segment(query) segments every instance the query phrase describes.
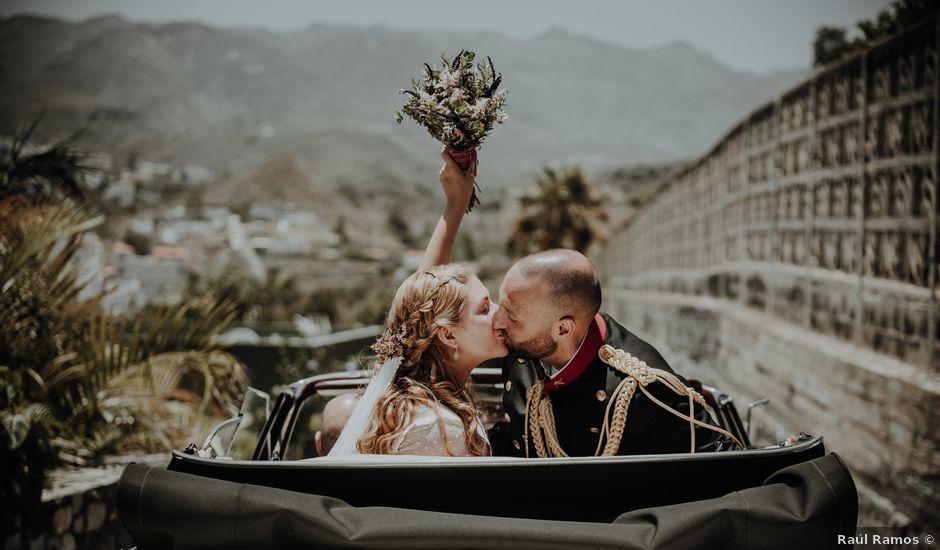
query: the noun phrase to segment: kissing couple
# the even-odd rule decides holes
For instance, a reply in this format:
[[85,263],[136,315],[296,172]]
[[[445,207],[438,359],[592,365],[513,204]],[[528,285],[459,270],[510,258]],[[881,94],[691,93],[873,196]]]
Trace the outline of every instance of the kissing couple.
[[[377,354],[376,373],[328,455],[370,454],[468,456],[564,457],[714,451],[729,448],[737,440],[714,423],[701,396],[672,370],[660,353],[600,310],[603,292],[591,262],[578,251],[559,249],[528,255],[510,266],[499,289],[498,304],[471,269],[451,262],[453,246],[475,184],[471,171],[463,171],[444,148],[439,179],[446,200],[444,210],[426,248],[420,268],[399,286],[392,302],[383,334],[373,347]],[[472,390],[471,371],[484,362],[498,358],[502,364],[504,419],[487,430]]]

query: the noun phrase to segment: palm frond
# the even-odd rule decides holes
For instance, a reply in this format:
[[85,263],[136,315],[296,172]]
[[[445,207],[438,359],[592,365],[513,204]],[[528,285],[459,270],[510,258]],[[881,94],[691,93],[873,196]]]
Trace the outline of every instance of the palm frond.
[[145,363],[147,359],[163,353],[178,351],[207,351],[213,346],[213,338],[228,329],[236,319],[236,303],[232,300],[198,299],[175,306],[163,306],[155,307],[135,317],[116,318],[109,315],[100,314],[90,320],[87,329],[89,336],[86,347],[82,351],[82,362],[90,366],[91,370],[88,380],[90,392],[95,392],[106,386],[107,381],[134,365]]
[[0,261],[0,294],[6,291],[11,285],[16,272],[45,249],[60,239],[70,237],[98,226],[104,221],[104,216],[93,211],[83,203],[68,201],[58,204],[46,204],[31,206],[22,206],[22,201],[14,197],[0,201]]
[[232,405],[238,402],[248,384],[244,367],[236,358],[225,352],[215,350],[202,352],[168,352],[148,358],[146,362],[131,366],[119,375],[111,379],[97,397],[103,412],[108,417],[129,417],[134,419],[135,433],[120,444],[124,449],[155,448],[168,449],[185,443],[193,434],[188,428],[225,417]]
[[54,391],[58,388],[80,379],[86,374],[88,369],[86,365],[78,362],[78,354],[75,352],[69,352],[58,356],[44,366],[41,372],[41,377],[45,386],[48,391]]
[[36,118],[28,127],[17,132],[10,145],[0,150],[0,199],[15,196],[27,198],[31,202],[42,202],[64,198],[75,200],[85,199],[84,176],[94,170],[88,163],[89,156],[75,145],[85,132],[79,131],[47,147],[33,148],[34,152],[30,151],[29,141],[37,127],[40,119]]
[[40,403],[30,403],[16,411],[6,410],[0,410],[0,424],[6,436],[5,444],[8,449],[15,450],[19,448],[27,438],[34,425],[51,419],[51,415],[47,407]]

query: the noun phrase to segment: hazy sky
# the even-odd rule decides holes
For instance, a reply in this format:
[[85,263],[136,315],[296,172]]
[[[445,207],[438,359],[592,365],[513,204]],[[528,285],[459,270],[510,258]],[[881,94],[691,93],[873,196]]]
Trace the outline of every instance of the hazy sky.
[[216,26],[254,26],[280,30],[299,30],[313,22],[340,23],[368,26],[377,24],[400,29],[431,27],[462,30],[491,30],[521,38],[531,37],[553,26],[631,47],[652,47],[682,39],[711,54],[733,68],[763,73],[779,69],[807,68],[812,60],[811,44],[816,28],[823,24],[853,27],[856,21],[873,17],[889,2],[869,0],[461,0],[269,0],[217,0],[1,0],[0,15],[28,12],[52,15],[75,20],[113,12],[135,21],[157,22],[176,21],[197,21]]

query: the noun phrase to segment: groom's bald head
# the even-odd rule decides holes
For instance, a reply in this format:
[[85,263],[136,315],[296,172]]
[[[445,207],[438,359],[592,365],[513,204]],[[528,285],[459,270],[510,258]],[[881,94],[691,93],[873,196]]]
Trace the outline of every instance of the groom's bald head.
[[543,298],[558,317],[570,316],[580,320],[590,319],[599,311],[602,297],[600,284],[593,265],[583,254],[574,250],[564,249],[554,249],[529,255],[517,262],[507,273],[507,281],[511,276],[521,279],[530,285],[538,285],[542,290]]
[[500,303],[493,317],[493,326],[505,339],[511,354],[519,358],[563,363],[574,354],[601,304],[601,289],[595,270],[587,258],[577,251],[556,249],[527,256],[510,267],[499,290]]

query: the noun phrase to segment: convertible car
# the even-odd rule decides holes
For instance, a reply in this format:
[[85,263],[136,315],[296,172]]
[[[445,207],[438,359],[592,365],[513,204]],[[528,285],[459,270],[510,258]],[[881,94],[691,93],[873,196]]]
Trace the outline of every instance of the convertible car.
[[[297,458],[291,443],[305,404],[317,396],[328,396],[365,387],[369,377],[365,372],[322,374],[284,387],[271,407],[266,394],[250,389],[239,413],[214,428],[202,446],[173,452],[166,469],[128,465],[118,489],[118,514],[141,548],[278,547],[397,548],[778,548],[834,546],[839,534],[853,535],[857,520],[857,494],[850,473],[836,453],[826,454],[823,438],[801,433],[776,446],[752,447],[731,397],[694,381],[720,425],[746,444],[746,449],[708,453],[538,459],[369,456]],[[478,392],[495,419],[499,414],[500,371],[480,368],[472,374]],[[232,451],[248,441],[251,454],[240,458]]]

